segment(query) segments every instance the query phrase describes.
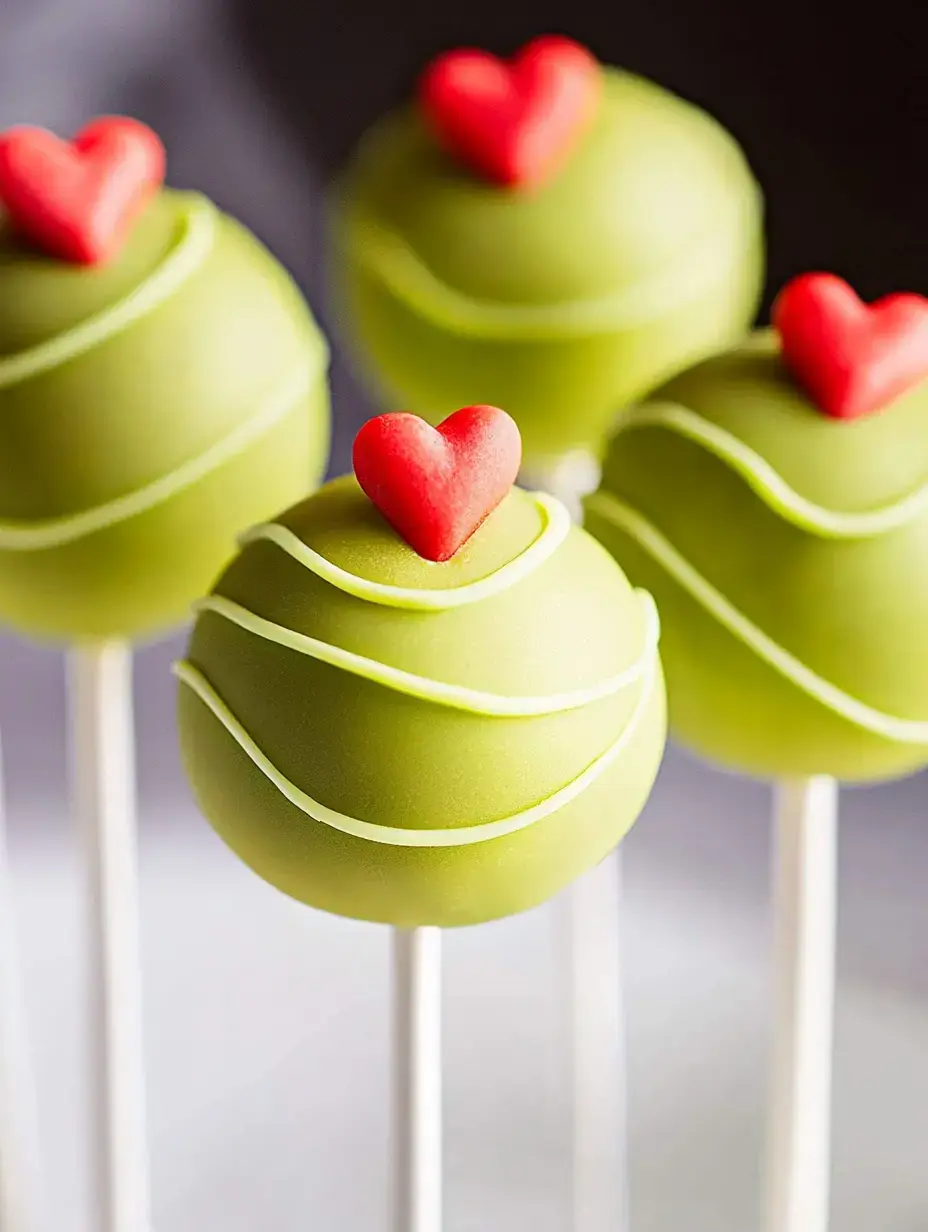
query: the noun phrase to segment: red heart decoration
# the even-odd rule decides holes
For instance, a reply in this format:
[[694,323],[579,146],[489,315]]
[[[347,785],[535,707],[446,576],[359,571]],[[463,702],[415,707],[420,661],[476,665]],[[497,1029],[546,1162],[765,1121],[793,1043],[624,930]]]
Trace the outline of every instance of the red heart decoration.
[[45,253],[66,261],[93,266],[114,257],[124,242],[130,225],[164,181],[165,151],[158,136],[144,124],[128,118],[104,117],[89,123],[70,143],[41,128],[19,127],[0,134],[0,199],[18,230]]
[[424,71],[419,88],[420,105],[437,139],[452,154],[486,179],[508,186],[538,186],[558,169],[594,118],[601,93],[602,77],[600,65],[586,49],[568,38],[544,35],[527,43],[508,64],[487,52],[471,49],[454,50],[440,56]]
[[408,413],[388,413],[368,421],[356,436],[353,453],[354,470],[360,486],[390,524],[421,557],[436,562],[450,559],[505,497],[515,481],[521,461],[521,438],[515,422],[506,412],[492,406],[480,405],[460,409],[435,428],[419,417]]
[[883,408],[928,377],[928,299],[915,294],[892,294],[867,306],[847,283],[831,274],[811,273],[797,277],[783,289],[773,305],[772,320],[780,336],[782,356],[791,373],[822,411],[836,419],[852,420]]

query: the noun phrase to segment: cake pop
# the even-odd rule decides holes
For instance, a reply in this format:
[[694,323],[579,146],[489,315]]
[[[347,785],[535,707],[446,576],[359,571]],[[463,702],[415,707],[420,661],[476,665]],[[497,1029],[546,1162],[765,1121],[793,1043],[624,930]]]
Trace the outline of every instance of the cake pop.
[[652,590],[661,611],[672,729],[684,744],[723,766],[765,776],[829,775],[851,781],[892,777],[928,764],[928,666],[923,633],[928,616],[928,432],[928,300],[899,294],[866,306],[848,285],[832,275],[812,274],[790,282],[774,306],[772,331],[762,331],[734,350],[699,364],[623,415],[605,461],[601,490],[586,501],[587,527],[606,545],[634,582]]
[[511,419],[497,408],[463,408],[435,429],[413,414],[386,414],[364,425],[354,445],[355,475],[335,480],[286,513],[245,533],[241,552],[198,608],[187,657],[178,667],[180,739],[186,770],[205,815],[229,845],[264,879],[300,901],[342,915],[402,926],[473,924],[520,911],[543,901],[606,855],[632,825],[648,794],[664,748],[664,707],[654,606],[646,594],[634,591],[600,545],[574,525],[558,500],[511,488],[519,465],[519,435]]
[[756,308],[762,272],[761,199],[756,185],[737,143],[707,114],[633,74],[599,65],[588,51],[564,37],[542,37],[529,42],[508,64],[478,50],[453,51],[438,57],[423,73],[416,103],[387,115],[365,135],[338,193],[335,222],[345,329],[385,400],[410,405],[434,422],[464,402],[486,397],[508,408],[521,428],[527,463],[534,470],[572,450],[599,448],[618,408],[682,367],[737,340]]
[[17,128],[0,135],[0,203],[6,210],[0,230],[0,620],[31,636],[69,640],[147,634],[179,622],[233,550],[236,531],[300,498],[322,478],[329,434],[325,344],[292,280],[252,235],[199,194],[163,189],[164,151],[153,132],[132,119],[106,118],[93,121],[70,143],[40,129]]
[[0,134],[0,619],[27,636],[73,642],[69,660],[71,757],[88,915],[88,1166],[86,1225],[108,1232],[150,1228],[137,906],[130,639],[177,624],[233,552],[236,532],[308,492],[323,475],[329,431],[325,344],[293,282],[252,236],[201,195],[164,190],[165,150],[153,131],[129,118],[96,119],[68,143],[39,128],[16,128]]

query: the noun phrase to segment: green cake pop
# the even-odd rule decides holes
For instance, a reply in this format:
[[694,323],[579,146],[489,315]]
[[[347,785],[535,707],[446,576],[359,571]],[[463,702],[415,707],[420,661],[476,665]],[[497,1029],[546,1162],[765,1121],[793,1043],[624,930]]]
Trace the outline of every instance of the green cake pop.
[[519,424],[530,466],[578,448],[598,450],[619,408],[680,369],[737,341],[755,313],[762,273],[762,207],[758,189],[737,143],[704,112],[635,75],[599,66],[585,50],[565,38],[542,38],[529,43],[509,66],[481,52],[451,52],[434,62],[424,76],[418,104],[390,113],[364,137],[337,196],[335,227],[346,333],[387,404],[409,405],[435,422],[461,404],[485,397],[507,408]]
[[775,331],[760,332],[739,348],[695,367],[625,414],[606,458],[601,490],[586,501],[587,527],[606,545],[634,582],[652,590],[661,611],[672,730],[690,748],[725,766],[770,777],[826,774],[852,781],[895,776],[928,764],[928,392],[928,301],[913,295],[894,295],[867,307],[843,281],[828,275],[806,275],[787,286],[774,308]]
[[162,190],[163,152],[155,134],[134,120],[96,120],[68,144],[37,128],[0,134],[0,199],[8,213],[0,228],[0,620],[29,635],[69,640],[147,634],[179,622],[233,551],[236,532],[303,496],[321,479],[327,458],[329,426],[325,343],[293,281],[251,234],[199,194]]
[[220,835],[261,877],[298,900],[338,914],[401,926],[472,924],[518,912],[543,901],[606,855],[629,829],[644,804],[662,756],[665,720],[655,607],[646,594],[634,591],[602,547],[572,522],[557,500],[510,488],[519,462],[518,434],[508,417],[494,408],[474,407],[456,413],[437,431],[413,415],[385,415],[366,424],[355,445],[355,476],[335,480],[279,518],[246,534],[241,552],[199,608],[186,660],[178,665],[180,733],[184,762],[200,806]]

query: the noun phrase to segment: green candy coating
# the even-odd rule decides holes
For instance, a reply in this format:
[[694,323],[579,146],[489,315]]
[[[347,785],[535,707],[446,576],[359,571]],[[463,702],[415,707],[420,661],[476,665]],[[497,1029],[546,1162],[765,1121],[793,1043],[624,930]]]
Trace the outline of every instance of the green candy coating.
[[735,141],[700,109],[631,74],[605,69],[604,94],[597,118],[560,173],[537,191],[511,191],[482,181],[440,151],[413,107],[389,115],[365,135],[342,187],[334,221],[340,259],[337,272],[348,332],[385,399],[437,420],[463,405],[487,401],[505,407],[517,419],[529,460],[559,455],[575,447],[599,447],[618,408],[693,361],[729,345],[741,335],[756,309],[762,276],[762,207],[758,188]]
[[177,624],[231,556],[237,532],[305,495],[322,477],[328,453],[329,423],[325,343],[291,278],[249,232],[197,195],[163,190],[147,209],[114,262],[97,268],[65,264],[20,244],[8,229],[0,229],[0,620],[34,637],[70,640],[149,634]]
[[[264,879],[300,901],[341,915],[404,926],[472,924],[514,913],[543,901],[606,855],[629,829],[646,800],[661,758],[665,733],[663,687],[654,650],[648,655],[653,675],[575,709],[529,717],[496,717],[405,694],[250,632],[211,610],[203,610],[194,627],[186,662],[204,677],[277,770],[311,798],[351,818],[408,831],[463,829],[520,813],[570,784],[635,722],[615,759],[575,799],[517,832],[463,845],[401,847],[333,829],[289,801],[189,686],[179,685],[179,727],[185,766],[203,812],[231,848]],[[268,541],[248,542],[214,589],[267,621],[424,677],[506,696],[544,696],[593,687],[635,662],[646,649],[642,604],[606,552],[585,533],[573,527],[552,555],[530,573],[481,601],[431,612],[396,608],[347,594]],[[396,587],[456,588],[494,573],[538,538],[543,523],[535,501],[515,489],[452,560],[437,565],[420,558],[395,535],[350,477],[329,484],[278,520],[328,560],[353,574]]]
[[[668,681],[671,732],[692,749],[721,765],[763,776],[829,774],[852,782],[893,777],[928,764],[928,568],[928,383],[922,384],[884,410],[851,423],[832,419],[813,406],[787,374],[772,335],[763,331],[729,354],[710,359],[668,383],[616,433],[606,459],[600,496],[589,501],[587,526],[609,549],[634,583],[652,590],[662,615],[662,654]],[[694,413],[704,423],[745,444],[792,492],[775,507],[770,476],[752,464],[756,485],[701,443],[652,420],[667,405]],[[647,532],[608,505],[608,494],[645,519],[716,592],[792,660],[773,664],[756,637],[742,636],[687,584],[684,566],[655,550]],[[842,694],[821,697],[818,683],[807,684],[804,668]],[[871,515],[861,534],[861,514]]]

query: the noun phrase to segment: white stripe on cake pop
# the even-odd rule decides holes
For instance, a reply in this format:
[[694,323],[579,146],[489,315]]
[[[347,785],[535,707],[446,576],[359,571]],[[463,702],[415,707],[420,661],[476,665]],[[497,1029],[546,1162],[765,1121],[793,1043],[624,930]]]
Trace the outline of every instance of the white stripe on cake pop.
[[644,644],[638,658],[627,668],[597,685],[546,696],[505,696],[417,675],[358,654],[264,619],[223,596],[211,595],[194,605],[194,613],[211,612],[233,623],[247,632],[380,685],[418,699],[475,714],[499,717],[523,717],[547,715],[576,709],[614,695],[642,678],[649,669],[658,645],[659,624],[656,606],[647,591],[637,591],[636,595],[643,610],[645,631]]
[[431,848],[465,846],[511,835],[527,828],[564,808],[579,796],[614,763],[636,734],[654,692],[658,660],[654,653],[649,669],[642,680],[639,695],[630,718],[614,742],[576,778],[539,803],[506,818],[459,828],[441,829],[413,829],[384,826],[350,817],[325,806],[308,795],[275,767],[201,672],[188,662],[176,663],[173,668],[174,675],[197,696],[254,764],[288,801],[312,819],[348,835],[389,846]]
[[238,539],[241,546],[261,541],[271,541],[299,563],[333,586],[354,597],[381,605],[409,610],[430,611],[445,610],[477,602],[501,593],[529,575],[546,562],[567,538],[572,526],[569,512],[556,498],[541,492],[530,494],[545,518],[542,532],[524,551],[491,574],[476,581],[452,588],[406,588],[373,581],[351,573],[334,564],[301,540],[292,530],[277,523],[262,524],[247,531]]
[[657,427],[672,431],[703,447],[741,476],[768,507],[796,526],[825,538],[864,538],[880,535],[903,526],[928,509],[928,484],[922,485],[889,504],[862,512],[845,512],[828,509],[802,496],[759,454],[739,438],[685,406],[671,403],[647,403],[629,409],[620,416],[615,426],[616,435],[639,428]]
[[689,248],[689,260],[671,262],[641,280],[612,293],[554,303],[534,303],[472,298],[438,278],[405,239],[355,206],[354,217],[341,223],[343,249],[371,276],[375,277],[401,302],[426,319],[468,337],[515,340],[557,340],[637,329],[681,309],[714,287],[730,283],[733,270],[744,265],[745,249],[756,242],[753,225],[743,248],[733,249],[731,221],[712,236],[704,236]]
[[0,551],[25,552],[47,550],[65,545],[144,513],[180,494],[238,456],[297,408],[319,378],[319,368],[315,365],[292,377],[265,402],[256,413],[207,450],[144,487],[89,510],[57,518],[25,522],[0,522]]
[[102,344],[163,304],[203,265],[213,248],[218,212],[212,203],[198,194],[190,194],[181,214],[184,229],[180,239],[154,271],[123,298],[75,326],[31,348],[0,358],[0,390],[54,369]]
[[919,745],[928,743],[928,721],[908,719],[886,714],[853,697],[818,675],[762,631],[704,578],[643,515],[609,493],[597,492],[584,501],[585,508],[628,535],[649,555],[705,610],[761,659],[805,693],[852,724],[875,735],[898,743]]

